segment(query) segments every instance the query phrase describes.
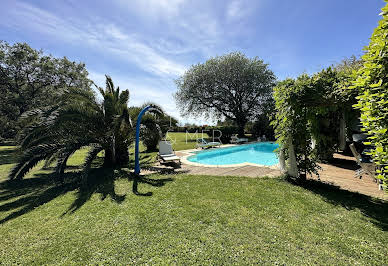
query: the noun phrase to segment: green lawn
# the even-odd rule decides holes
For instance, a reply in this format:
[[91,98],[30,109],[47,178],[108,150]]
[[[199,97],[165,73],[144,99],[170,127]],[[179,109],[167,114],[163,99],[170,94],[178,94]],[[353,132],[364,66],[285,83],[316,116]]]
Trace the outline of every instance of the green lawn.
[[[196,139],[199,138],[204,138],[208,141],[213,141],[211,137],[209,137],[204,131],[204,134],[198,133],[197,135],[194,133],[187,133],[187,134],[183,132],[169,132],[167,136],[167,139],[171,141],[173,145],[173,149],[176,151],[181,150],[192,149],[196,148]],[[246,134],[246,137],[250,138],[251,140],[255,140],[251,136],[251,134]],[[214,140],[217,141],[217,139]]]
[[[93,169],[89,189],[80,189],[72,181],[58,187],[50,183],[50,171],[33,170],[27,179],[17,182],[6,182],[5,177],[15,160],[14,147],[1,146],[0,151],[0,233],[1,237],[0,264],[121,264],[143,263],[152,264],[300,264],[365,265],[370,264],[381,265],[388,264],[388,203],[314,182],[305,188],[294,185],[282,179],[198,176],[182,175],[155,175],[140,181],[138,195],[132,193],[132,177],[125,170]],[[80,151],[71,158],[72,173],[67,173],[68,179],[76,175],[85,151]],[[148,155],[143,153],[142,162],[149,160]]]
[[[167,135],[167,139],[170,140],[173,145],[173,149],[176,151],[196,148],[196,139],[198,138],[202,138],[202,134],[198,132],[198,135],[195,135],[195,133],[188,133],[188,134],[181,132],[169,132]],[[204,139],[208,138],[208,135],[204,133]]]

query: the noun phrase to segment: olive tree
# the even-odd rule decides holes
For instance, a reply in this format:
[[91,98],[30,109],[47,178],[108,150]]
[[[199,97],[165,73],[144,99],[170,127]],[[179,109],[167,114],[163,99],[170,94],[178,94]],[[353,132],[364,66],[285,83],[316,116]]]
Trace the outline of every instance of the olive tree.
[[275,84],[276,78],[274,74],[263,61],[257,58],[249,58],[239,52],[235,52],[225,55],[212,58],[202,64],[193,65],[185,74],[176,81],[178,89],[175,95],[175,98],[182,115],[202,115],[208,118],[210,117],[215,119],[226,118],[234,121],[238,127],[238,132],[240,136],[244,135],[244,128],[247,122],[258,114],[262,112],[263,107],[272,97],[272,89]]
[[12,45],[5,42],[0,41],[0,137],[7,138],[14,138],[19,131],[21,127],[18,121],[22,114],[33,109],[48,106],[54,103],[61,94],[68,88],[89,88],[91,81],[87,78],[88,74],[84,64],[70,61],[66,58],[56,58],[50,55],[44,55],[42,51],[35,50],[25,43],[16,43]]

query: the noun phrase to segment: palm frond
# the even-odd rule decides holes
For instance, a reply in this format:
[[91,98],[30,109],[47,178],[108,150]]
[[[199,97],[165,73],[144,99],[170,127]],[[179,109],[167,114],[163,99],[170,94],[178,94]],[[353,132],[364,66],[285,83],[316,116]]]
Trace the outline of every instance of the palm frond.
[[31,157],[26,161],[20,161],[10,172],[8,177],[10,180],[15,179],[20,179],[24,176],[34,167],[41,161],[45,159],[46,158],[42,155],[37,155],[33,157]]
[[69,149],[70,148],[67,148],[59,152],[58,153],[58,157],[57,164],[55,170],[55,175],[57,179],[62,179],[67,162],[71,155],[76,151],[82,147],[80,144],[78,144]]
[[119,96],[119,104],[122,105],[126,106],[129,100],[129,92],[128,90],[124,90],[124,92],[123,90]]
[[94,144],[91,149],[88,153],[85,159],[84,166],[83,164],[83,169],[82,182],[86,182],[86,179],[90,170],[93,160],[95,159],[99,152],[103,150],[103,147],[99,144]]
[[151,106],[151,107],[148,112],[149,113],[154,114],[158,116],[160,115],[164,115],[164,111],[162,107],[159,105],[155,103],[151,102],[148,102],[144,104],[141,107],[141,109],[145,108],[147,106]]
[[112,79],[109,75],[105,75],[106,77],[106,89],[109,93],[114,94],[114,85]]
[[[64,93],[58,96],[58,102],[51,106],[30,111],[22,115],[26,126],[20,135],[22,139],[21,148],[24,152],[18,163],[9,174],[9,179],[21,178],[40,161],[45,160],[45,167],[49,167],[56,159],[57,163],[55,171],[59,177],[65,170],[68,158],[77,150],[84,146],[89,146],[94,143],[85,161],[84,168],[84,173],[88,173],[92,161],[103,148],[115,146],[118,150],[127,151],[130,144],[132,131],[131,115],[127,106],[129,99],[129,90],[120,92],[119,86],[115,89],[111,76],[106,75],[106,90],[97,87],[103,96],[102,104],[96,99],[96,95],[91,90],[72,88],[66,88]],[[114,162],[126,163],[127,157],[121,153]]]
[[49,157],[59,149],[62,145],[54,144],[45,144],[30,148],[25,152],[24,152],[19,161],[12,169],[9,174],[9,179],[20,179],[26,174],[39,162]]
[[118,86],[117,88],[114,92],[114,97],[116,101],[118,100],[120,95],[120,90]]
[[47,158],[46,159],[44,163],[43,169],[46,169],[57,160],[58,160],[59,152],[55,152],[57,153],[54,153],[50,156]]

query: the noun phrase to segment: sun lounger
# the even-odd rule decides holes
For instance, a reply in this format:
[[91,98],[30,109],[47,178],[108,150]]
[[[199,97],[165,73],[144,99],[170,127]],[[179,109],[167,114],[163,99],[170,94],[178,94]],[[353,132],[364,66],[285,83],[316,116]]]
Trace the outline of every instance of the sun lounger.
[[202,148],[216,147],[221,145],[221,143],[219,142],[208,142],[204,139],[202,138],[198,139],[197,140],[197,145],[196,143],[197,148],[201,148],[204,149]]
[[160,141],[159,144],[159,151],[158,156],[160,163],[178,162],[180,165],[180,158],[177,156],[176,155],[172,148],[172,144],[168,141]]
[[248,138],[239,138],[237,135],[233,135],[231,138],[230,143],[231,143],[235,144],[248,142]]

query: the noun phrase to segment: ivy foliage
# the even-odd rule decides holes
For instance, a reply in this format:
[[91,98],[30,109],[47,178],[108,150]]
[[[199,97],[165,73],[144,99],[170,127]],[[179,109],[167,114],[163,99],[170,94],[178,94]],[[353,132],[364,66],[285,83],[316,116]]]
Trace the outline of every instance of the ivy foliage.
[[312,88],[310,85],[311,81],[310,77],[304,74],[295,79],[287,79],[278,83],[278,84],[274,89],[274,94],[276,113],[272,124],[274,127],[277,141],[281,146],[287,159],[289,158],[291,143],[294,148],[295,152],[298,174],[317,174],[318,167],[316,158],[313,155],[311,145],[311,132],[312,128],[308,118],[309,114],[303,100],[306,95],[306,91]]
[[382,170],[379,173],[378,178],[382,179],[387,187],[388,183],[388,94],[388,7],[388,3],[382,10],[382,17],[377,28],[374,31],[370,40],[370,43],[363,58],[364,63],[362,68],[354,75],[354,84],[350,88],[358,92],[357,103],[353,106],[361,111],[361,119],[363,130],[369,135],[369,143],[365,144],[371,144],[373,148],[370,153],[377,164],[382,166]]
[[357,115],[351,108],[355,96],[348,90],[344,90],[344,85],[348,82],[350,74],[349,68],[345,67],[346,71],[334,67],[330,67],[310,76],[304,73],[295,79],[287,79],[278,83],[274,90],[275,107],[276,111],[271,123],[274,127],[277,140],[283,149],[286,160],[289,156],[291,142],[294,149],[299,176],[305,177],[308,174],[318,174],[319,167],[317,162],[330,160],[339,144],[339,122],[344,113],[349,118]]

